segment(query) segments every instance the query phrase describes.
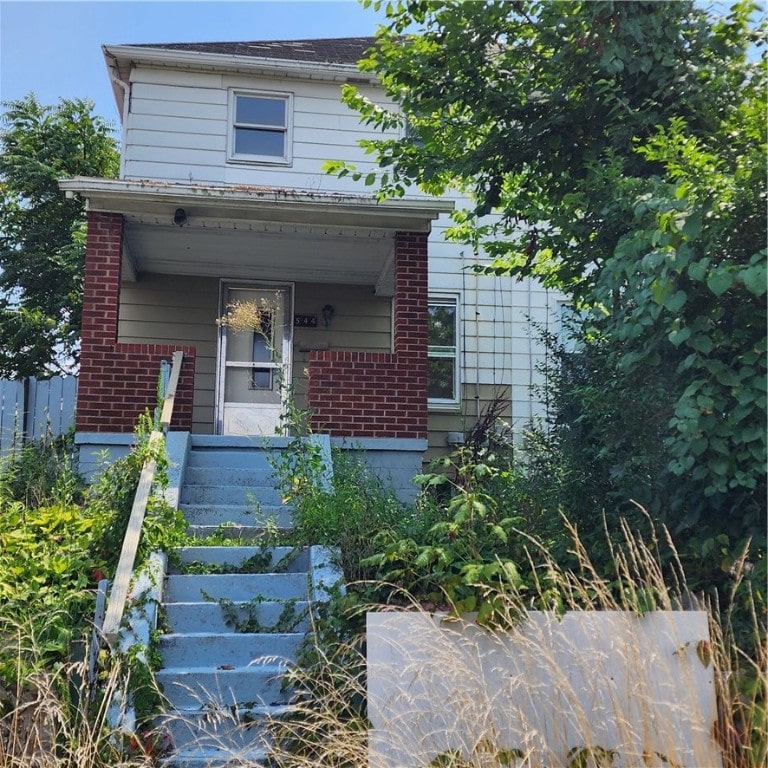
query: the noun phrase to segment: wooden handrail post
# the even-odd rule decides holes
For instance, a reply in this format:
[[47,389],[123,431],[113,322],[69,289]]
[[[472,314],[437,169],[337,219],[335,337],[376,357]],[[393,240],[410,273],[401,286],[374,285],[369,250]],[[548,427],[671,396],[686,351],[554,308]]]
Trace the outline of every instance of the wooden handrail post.
[[[109,598],[103,629],[103,635],[111,647],[116,643],[126,603],[144,519],[154,480],[156,465],[155,459],[151,458],[144,463],[141,473],[124,538],[119,561]],[[163,431],[153,430],[149,439],[150,454],[154,456],[163,442],[165,433],[169,428],[172,416],[175,395],[183,359],[183,352],[177,350],[173,355],[173,365],[163,405],[160,423]]]
[[173,353],[173,362],[168,384],[164,399],[160,422],[163,432],[167,432],[170,426],[173,411],[176,392],[180,375],[181,367],[183,360],[183,351],[177,351]]

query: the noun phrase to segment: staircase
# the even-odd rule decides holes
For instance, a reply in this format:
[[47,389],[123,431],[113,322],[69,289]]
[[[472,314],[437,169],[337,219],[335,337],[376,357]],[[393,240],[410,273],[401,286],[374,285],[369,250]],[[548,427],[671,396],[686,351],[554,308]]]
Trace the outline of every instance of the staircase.
[[[263,724],[266,717],[277,717],[290,711],[290,692],[283,690],[281,675],[293,659],[309,627],[309,608],[312,595],[337,579],[326,565],[328,555],[317,547],[298,551],[285,547],[268,548],[257,543],[244,545],[239,541],[235,546],[186,546],[171,556],[162,599],[164,633],[158,638],[163,667],[155,674],[170,705],[158,724],[169,734],[172,748],[163,763],[173,768],[219,768],[225,766],[265,764],[267,742]],[[245,540],[257,538],[266,526],[290,527],[290,510],[280,503],[265,450],[252,440],[217,438],[193,438],[179,498],[192,533],[201,538],[213,533]]]

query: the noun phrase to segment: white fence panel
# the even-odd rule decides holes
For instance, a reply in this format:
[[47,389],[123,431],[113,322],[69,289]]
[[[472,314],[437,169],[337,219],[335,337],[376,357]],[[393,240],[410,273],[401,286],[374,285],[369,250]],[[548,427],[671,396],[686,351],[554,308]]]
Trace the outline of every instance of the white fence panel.
[[20,438],[23,432],[24,406],[24,381],[18,381],[0,380],[0,455],[12,452],[15,444]]
[[39,380],[33,377],[23,381],[0,380],[0,455],[12,453],[19,448],[25,440],[38,440],[47,436],[57,436],[65,433],[74,426],[77,385],[77,377],[52,377],[51,379]]
[[36,440],[51,434],[55,436],[66,433],[74,424],[77,383],[77,377],[55,377],[45,380],[30,379],[28,406],[29,416],[27,426],[27,433],[30,439]]

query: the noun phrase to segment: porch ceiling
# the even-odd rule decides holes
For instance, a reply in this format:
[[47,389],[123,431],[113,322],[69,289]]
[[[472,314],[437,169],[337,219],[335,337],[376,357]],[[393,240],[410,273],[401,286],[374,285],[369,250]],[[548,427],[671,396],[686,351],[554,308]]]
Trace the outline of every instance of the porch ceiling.
[[123,274],[149,272],[300,281],[304,282],[343,283],[377,286],[386,296],[393,286],[391,270],[394,236],[392,232],[365,228],[360,229],[211,218],[199,219],[190,209],[187,224],[181,227],[170,225],[159,219],[133,214],[126,215],[123,257],[127,267]]
[[[393,262],[394,235],[398,231],[430,231],[432,220],[453,207],[449,202],[418,199],[378,202],[374,198],[354,195],[326,194],[263,187],[190,185],[81,178],[60,181],[65,192],[85,196],[89,210],[120,213],[124,216],[123,278],[131,280],[144,272],[371,285],[382,295],[391,295],[394,289]],[[174,214],[178,208],[184,209],[185,219],[181,226],[174,224]]]

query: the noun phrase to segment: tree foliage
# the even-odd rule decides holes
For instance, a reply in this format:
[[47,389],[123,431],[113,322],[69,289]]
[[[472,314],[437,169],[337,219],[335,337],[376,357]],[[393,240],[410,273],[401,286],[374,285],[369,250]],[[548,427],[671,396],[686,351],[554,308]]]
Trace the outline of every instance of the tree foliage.
[[[673,510],[675,526],[711,553],[714,540],[733,550],[751,535],[764,542],[765,511],[766,63],[756,57],[763,37],[751,24],[755,5],[741,1],[718,18],[688,2],[452,2],[386,2],[388,20],[362,67],[377,73],[397,109],[385,110],[348,85],[343,96],[368,124],[383,129],[400,128],[399,136],[364,142],[380,169],[365,180],[380,185],[381,195],[403,195],[412,183],[435,195],[456,188],[471,193],[476,207],[458,213],[452,237],[486,250],[493,259],[488,271],[503,277],[533,277],[568,294],[586,318],[580,336],[585,353],[578,377],[560,377],[560,434],[588,436],[579,448],[584,477],[598,468],[614,497],[644,496],[658,507]],[[331,164],[337,174],[356,173],[354,168]],[[632,425],[622,424],[622,415],[632,413]]]
[[44,376],[71,368],[77,362],[81,317],[85,241],[84,202],[79,199],[67,199],[57,186],[58,179],[76,176],[113,177],[118,174],[119,158],[111,126],[93,113],[93,105],[90,101],[62,99],[56,106],[41,105],[32,93],[22,99],[5,103],[0,138],[0,377]]

